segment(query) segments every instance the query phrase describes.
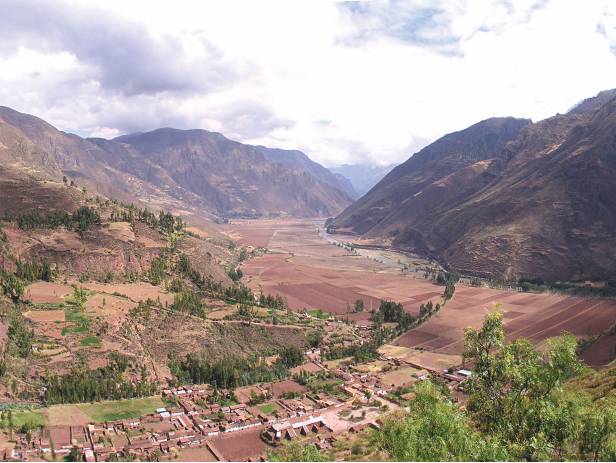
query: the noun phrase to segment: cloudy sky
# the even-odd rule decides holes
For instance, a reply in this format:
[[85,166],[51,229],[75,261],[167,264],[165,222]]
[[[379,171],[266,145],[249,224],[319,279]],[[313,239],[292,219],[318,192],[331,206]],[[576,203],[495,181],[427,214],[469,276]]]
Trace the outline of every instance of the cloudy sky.
[[42,117],[60,129],[86,136],[110,137],[164,126],[216,130],[237,141],[300,149],[322,164],[363,163],[384,164],[398,162],[440,136],[491,116],[527,117],[538,120],[568,109],[577,102],[602,90],[616,87],[616,2],[607,1],[456,1],[362,2],[334,3],[317,1],[183,1],[163,2],[122,0],[58,1],[0,0],[0,104]]

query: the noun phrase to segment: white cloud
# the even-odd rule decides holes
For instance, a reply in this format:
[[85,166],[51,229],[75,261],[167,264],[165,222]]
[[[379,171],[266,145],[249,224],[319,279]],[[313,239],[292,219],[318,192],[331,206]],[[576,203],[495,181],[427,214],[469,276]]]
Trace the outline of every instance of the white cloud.
[[[7,24],[0,23],[0,103],[41,116],[60,128],[94,136],[114,136],[120,133],[169,126],[215,130],[240,141],[284,148],[299,148],[326,165],[360,162],[386,163],[402,161],[430,140],[488,117],[508,115],[540,119],[568,109],[579,100],[616,85],[616,5],[607,1],[566,2],[558,1],[433,1],[345,3],[272,1],[170,2],[100,0],[63,5],[0,0]],[[43,12],[53,10],[51,27]]]

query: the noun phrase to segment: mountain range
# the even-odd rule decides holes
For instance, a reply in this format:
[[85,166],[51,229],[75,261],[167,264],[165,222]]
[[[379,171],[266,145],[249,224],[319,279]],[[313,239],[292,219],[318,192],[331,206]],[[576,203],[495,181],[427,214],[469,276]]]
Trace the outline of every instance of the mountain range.
[[354,192],[349,184],[311,160],[301,152],[277,150],[247,145],[230,140],[220,134],[203,130],[183,130],[163,128],[149,132],[127,135],[110,140],[98,138],[86,139],[60,131],[41,119],[0,106],[0,160],[6,165],[24,169],[40,177],[56,180],[64,176],[78,184],[106,196],[130,202],[140,202],[154,208],[172,210],[187,213],[223,217],[310,216],[328,216],[339,212],[351,203]]
[[328,169],[336,174],[341,176],[349,181],[359,196],[366,194],[374,186],[388,173],[396,166],[394,164],[382,165],[377,165],[367,164],[344,164],[336,167],[332,167]]
[[446,135],[423,149],[390,172],[369,192],[334,219],[333,226],[403,250],[418,252],[436,258],[449,269],[496,279],[511,279],[536,276],[554,281],[604,280],[616,278],[616,93],[615,89],[585,100],[568,112],[534,123],[527,119],[501,118],[488,119],[463,130]]
[[[582,101],[568,112],[537,122],[509,117],[487,119],[458,132],[448,134],[422,149],[370,187],[371,183],[388,168],[363,169],[363,186],[357,183],[362,168],[345,165],[330,171],[301,152],[241,144],[215,132],[166,128],[109,139],[81,137],[60,131],[41,119],[0,106],[0,162],[7,175],[4,191],[8,191],[13,178],[33,178],[58,182],[62,178],[103,196],[195,217],[313,217],[336,216],[332,225],[341,231],[354,233],[372,242],[433,257],[449,269],[492,279],[539,277],[551,281],[616,280],[616,120],[616,89]],[[3,213],[10,213],[10,204],[4,204]],[[353,203],[353,199],[369,188],[366,194]],[[355,183],[339,173],[345,172]]]

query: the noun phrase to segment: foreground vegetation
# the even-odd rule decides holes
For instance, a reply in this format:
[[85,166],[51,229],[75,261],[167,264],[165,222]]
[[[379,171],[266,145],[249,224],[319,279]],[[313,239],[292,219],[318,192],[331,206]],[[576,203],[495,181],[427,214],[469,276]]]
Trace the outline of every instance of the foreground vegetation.
[[572,385],[585,369],[577,359],[575,338],[567,333],[551,341],[545,354],[538,352],[529,341],[521,339],[506,344],[501,314],[496,313],[488,315],[481,330],[468,329],[465,338],[465,359],[474,363],[472,379],[467,383],[468,402],[466,413],[453,403],[447,389],[428,383],[418,384],[408,414],[387,419],[381,430],[372,433],[373,444],[393,460],[472,460],[476,461],[505,460],[596,460],[614,461],[616,457],[616,410],[612,399],[606,400],[605,396],[588,394],[580,385],[565,387],[567,381]]

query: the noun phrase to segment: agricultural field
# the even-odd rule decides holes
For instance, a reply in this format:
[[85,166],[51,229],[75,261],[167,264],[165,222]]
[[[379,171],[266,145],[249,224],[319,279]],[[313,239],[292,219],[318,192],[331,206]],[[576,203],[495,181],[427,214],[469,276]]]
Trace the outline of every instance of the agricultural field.
[[15,412],[13,416],[15,427],[18,428],[25,424],[53,426],[75,425],[135,418],[152,412],[165,405],[158,396],[149,398],[109,401],[86,404],[78,404],[56,405],[28,411]]
[[[364,300],[364,311],[359,313],[348,313],[348,319],[357,321],[368,319],[371,308],[377,309],[381,299],[389,299],[402,303],[407,311],[416,311],[421,303],[440,298],[443,289],[424,279],[411,278],[401,272],[400,267],[355,254],[347,250],[331,244],[319,236],[318,230],[322,225],[320,221],[300,220],[277,221],[273,220],[258,220],[254,221],[235,221],[224,226],[229,236],[239,239],[240,243],[247,246],[258,241],[259,245],[267,247],[270,252],[249,260],[242,265],[243,282],[257,292],[261,286],[266,293],[279,294],[287,300],[291,308],[298,310],[320,310],[338,315],[347,314],[357,299]],[[266,244],[264,237],[269,237]]]
[[209,447],[215,449],[216,453],[222,457],[224,461],[255,460],[259,458],[268,448],[265,443],[261,438],[261,429],[257,429],[245,431],[240,433],[228,433],[219,437],[213,438],[208,444]]
[[[242,266],[244,283],[256,291],[260,288],[267,292],[282,295],[294,310],[306,310],[315,315],[321,310],[361,323],[368,321],[371,308],[377,308],[381,299],[389,299],[402,304],[407,312],[417,313],[419,305],[428,301],[439,302],[444,288],[424,278],[421,272],[402,271],[400,263],[423,265],[402,254],[397,261],[392,251],[371,251],[366,255],[329,243],[319,232],[323,222],[307,220],[257,220],[253,221],[234,221],[223,226],[226,233],[248,246],[257,244],[268,248],[268,253],[245,262]],[[538,344],[567,330],[579,338],[598,339],[582,356],[592,366],[606,366],[614,359],[615,335],[601,335],[616,321],[616,301],[601,299],[586,299],[550,293],[526,293],[457,284],[455,296],[444,308],[427,322],[403,335],[394,342],[394,346],[413,349],[403,353],[413,362],[431,368],[440,368],[460,364],[465,327],[479,327],[486,314],[495,310],[503,311],[506,331],[510,339],[525,337]],[[358,298],[364,300],[364,311],[356,313],[353,305]]]
[[[464,329],[469,326],[479,327],[487,313],[498,310],[503,313],[505,330],[509,339],[526,338],[538,344],[565,331],[582,338],[598,335],[605,331],[616,318],[616,301],[599,299],[585,299],[554,294],[534,294],[483,288],[475,288],[458,285],[453,299],[447,303],[444,309],[418,328],[412,329],[400,337],[395,345],[428,351],[435,354],[456,355],[462,353]],[[608,341],[591,347],[587,360],[592,366],[595,359],[601,362],[613,355],[614,344]]]

